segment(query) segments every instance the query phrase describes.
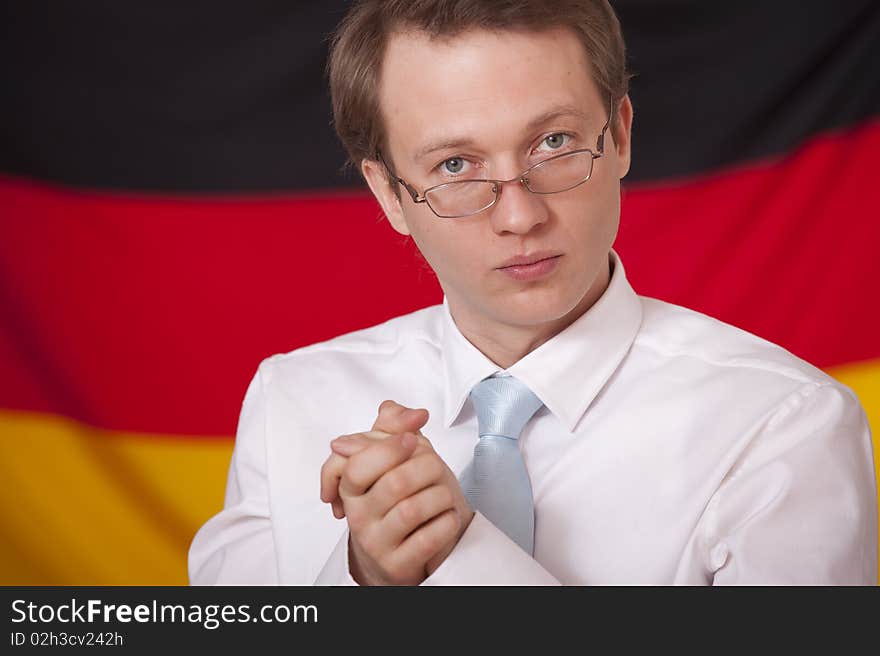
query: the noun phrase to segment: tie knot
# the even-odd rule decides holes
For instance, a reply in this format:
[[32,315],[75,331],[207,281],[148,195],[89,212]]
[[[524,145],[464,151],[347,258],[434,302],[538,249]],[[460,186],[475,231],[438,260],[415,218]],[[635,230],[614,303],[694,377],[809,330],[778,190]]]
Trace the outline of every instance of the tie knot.
[[518,440],[524,426],[544,403],[522,382],[511,376],[494,376],[482,380],[471,389],[470,396],[473,402],[478,420],[479,436],[496,435]]

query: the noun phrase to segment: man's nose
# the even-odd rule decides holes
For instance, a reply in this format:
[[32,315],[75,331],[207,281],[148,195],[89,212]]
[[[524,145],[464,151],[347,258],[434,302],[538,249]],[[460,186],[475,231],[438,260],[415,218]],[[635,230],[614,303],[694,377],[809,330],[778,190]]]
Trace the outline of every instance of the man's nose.
[[507,232],[521,234],[526,234],[537,226],[547,221],[549,215],[547,206],[542,196],[531,192],[524,186],[520,179],[502,183],[497,202],[491,209],[491,220],[494,232],[499,233]]

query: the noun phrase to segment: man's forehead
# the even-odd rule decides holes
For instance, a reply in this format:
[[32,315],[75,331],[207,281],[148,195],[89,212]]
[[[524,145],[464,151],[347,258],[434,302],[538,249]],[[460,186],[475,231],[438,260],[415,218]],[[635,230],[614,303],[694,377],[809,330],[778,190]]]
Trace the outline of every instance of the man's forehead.
[[518,130],[528,130],[555,118],[589,120],[602,113],[593,102],[598,96],[583,46],[572,30],[559,29],[536,32],[502,32],[474,30],[454,37],[435,39],[424,33],[403,32],[394,35],[386,52],[379,92],[381,109],[388,136],[399,135],[416,151],[411,154],[422,156],[441,147],[458,145],[453,142],[504,124],[515,124]]
[[[582,124],[590,121],[589,117],[582,107],[569,104],[556,104],[537,114],[531,120],[526,120],[523,126],[523,133],[528,134],[551,122],[569,120],[573,120]],[[424,142],[416,148],[414,156],[415,161],[420,161],[439,151],[474,145],[473,139],[463,136],[446,136],[440,135],[436,136],[429,134],[424,135]]]
[[380,84],[390,75],[415,81],[437,79],[427,73],[439,73],[442,79],[454,79],[460,76],[462,71],[460,67],[481,59],[490,60],[500,67],[509,62],[508,68],[514,68],[525,59],[531,58],[538,62],[544,62],[549,58],[565,54],[577,70],[591,76],[591,70],[586,49],[573,29],[565,27],[554,27],[537,30],[513,29],[498,30],[471,29],[450,35],[433,35],[419,29],[395,30],[389,35],[381,65]]

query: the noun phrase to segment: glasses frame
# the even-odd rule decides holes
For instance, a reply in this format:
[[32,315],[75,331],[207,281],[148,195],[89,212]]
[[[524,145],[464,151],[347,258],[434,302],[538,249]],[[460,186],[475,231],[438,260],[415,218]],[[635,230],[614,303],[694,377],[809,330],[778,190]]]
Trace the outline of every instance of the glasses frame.
[[[608,119],[597,138],[596,150],[586,148],[555,155],[541,161],[529,167],[517,176],[507,180],[485,179],[460,180],[443,183],[426,188],[422,194],[402,178],[397,176],[386,162],[380,150],[376,150],[376,159],[381,162],[396,183],[401,184],[409,194],[415,204],[425,203],[432,212],[440,218],[463,218],[478,214],[488,209],[497,203],[503,185],[516,182],[520,183],[531,193],[546,195],[564,192],[574,188],[588,181],[591,177],[593,169],[593,162],[604,155],[604,136],[609,127],[613,114],[613,97],[610,104]],[[589,153],[592,157],[590,164],[590,170],[585,178],[563,189],[551,192],[541,192],[533,190],[529,185],[528,174],[535,169],[549,162],[582,153]],[[433,208],[427,196],[430,192],[440,189],[475,182],[493,184],[494,197],[492,201],[478,210],[466,214],[442,215]]]

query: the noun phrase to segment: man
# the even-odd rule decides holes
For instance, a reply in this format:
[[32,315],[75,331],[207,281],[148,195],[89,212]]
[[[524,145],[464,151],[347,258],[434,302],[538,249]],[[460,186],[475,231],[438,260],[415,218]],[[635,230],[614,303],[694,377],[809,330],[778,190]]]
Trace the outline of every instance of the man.
[[440,281],[445,302],[373,327],[268,359],[260,367],[245,397],[223,510],[200,530],[190,550],[192,583],[382,584],[827,583],[874,584],[877,576],[876,493],[869,432],[862,408],[849,390],[777,346],[692,311],[634,294],[613,247],[620,214],[620,181],[629,170],[632,115],[620,28],[606,1],[363,1],[351,8],[334,41],[330,67],[336,129],[396,232],[411,236]]

